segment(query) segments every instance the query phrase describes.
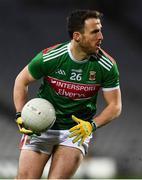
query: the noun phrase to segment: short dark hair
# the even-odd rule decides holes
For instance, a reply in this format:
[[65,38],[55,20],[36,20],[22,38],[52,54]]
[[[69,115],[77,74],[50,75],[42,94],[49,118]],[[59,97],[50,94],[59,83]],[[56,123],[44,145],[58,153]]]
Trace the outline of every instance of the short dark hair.
[[73,32],[77,31],[82,32],[84,27],[84,24],[85,20],[90,19],[88,18],[92,18],[101,19],[101,18],[103,15],[103,14],[97,11],[93,10],[74,10],[76,11],[72,11],[71,13],[67,18],[67,26],[69,35],[72,40],[73,36]]

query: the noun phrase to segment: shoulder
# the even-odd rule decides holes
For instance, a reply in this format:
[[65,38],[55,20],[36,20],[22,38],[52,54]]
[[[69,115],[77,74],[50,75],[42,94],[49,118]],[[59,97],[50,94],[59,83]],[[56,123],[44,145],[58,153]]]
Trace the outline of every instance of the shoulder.
[[68,42],[64,42],[66,43],[62,43],[56,44],[50,47],[46,48],[43,50],[42,49],[43,56],[45,56],[51,53],[52,53],[54,54],[52,55],[57,54],[66,50],[67,50]]
[[113,58],[107,53],[102,49],[100,48],[98,53],[96,55],[97,61],[100,66],[104,69],[108,71],[111,71],[112,68],[116,66],[116,61],[113,59],[115,58]]
[[43,62],[48,62],[52,60],[54,61],[54,59],[60,59],[60,57],[61,57],[67,53],[68,53],[68,45],[69,43],[67,42],[65,43],[63,43],[55,45],[45,49],[42,51],[43,57]]
[[114,65],[116,62],[112,56],[110,55],[104,50],[100,48],[98,55],[100,55],[100,57],[104,57],[103,56],[110,60]]
[[57,44],[55,45],[54,45],[50,47],[43,49],[42,52],[44,54],[48,53],[50,50],[54,49],[60,45],[61,44]]

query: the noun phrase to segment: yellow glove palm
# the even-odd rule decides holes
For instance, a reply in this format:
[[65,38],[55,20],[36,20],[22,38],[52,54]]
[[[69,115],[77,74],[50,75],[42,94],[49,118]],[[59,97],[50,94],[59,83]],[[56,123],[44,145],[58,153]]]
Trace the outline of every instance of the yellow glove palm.
[[79,124],[75,126],[70,129],[69,128],[69,132],[71,132],[73,133],[68,136],[71,138],[75,136],[78,136],[74,138],[72,142],[75,143],[78,141],[79,141],[79,145],[82,145],[85,139],[92,133],[93,129],[93,128],[90,122],[82,120],[78,118],[73,115],[72,114],[72,119]]
[[31,135],[33,134],[33,131],[25,128],[23,122],[22,118],[20,117],[19,116],[16,120],[16,122],[19,128],[19,131],[24,134]]

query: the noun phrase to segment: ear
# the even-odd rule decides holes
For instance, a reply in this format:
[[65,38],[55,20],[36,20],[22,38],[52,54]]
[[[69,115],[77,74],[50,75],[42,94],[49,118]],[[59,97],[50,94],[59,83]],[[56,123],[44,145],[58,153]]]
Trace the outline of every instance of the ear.
[[74,32],[73,35],[73,39],[77,42],[81,41],[80,40],[81,35],[80,32]]

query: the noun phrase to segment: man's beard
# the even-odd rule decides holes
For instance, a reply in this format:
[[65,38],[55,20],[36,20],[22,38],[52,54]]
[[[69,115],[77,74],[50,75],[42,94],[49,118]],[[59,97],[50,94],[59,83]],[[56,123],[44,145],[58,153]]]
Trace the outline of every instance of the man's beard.
[[92,55],[97,54],[99,49],[97,49],[95,45],[95,47],[90,46],[90,43],[87,42],[83,40],[84,41],[80,41],[79,44],[81,50],[85,53],[86,53],[87,57],[88,56]]
[[85,52],[87,56],[90,56],[95,54],[98,53],[98,50],[95,50],[95,47],[94,49],[92,48],[88,48],[87,44],[86,46],[81,44],[80,45],[80,46],[83,52]]

